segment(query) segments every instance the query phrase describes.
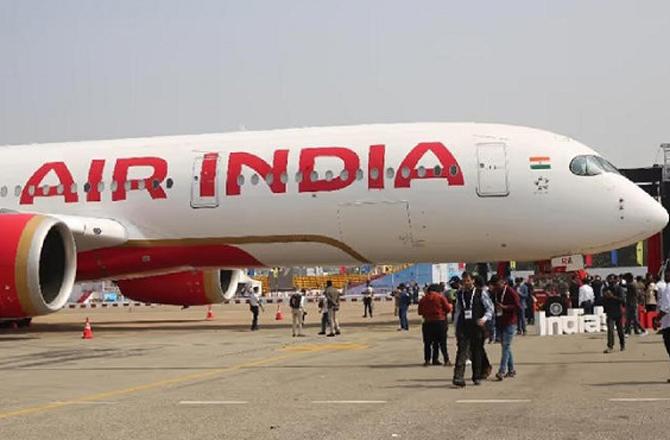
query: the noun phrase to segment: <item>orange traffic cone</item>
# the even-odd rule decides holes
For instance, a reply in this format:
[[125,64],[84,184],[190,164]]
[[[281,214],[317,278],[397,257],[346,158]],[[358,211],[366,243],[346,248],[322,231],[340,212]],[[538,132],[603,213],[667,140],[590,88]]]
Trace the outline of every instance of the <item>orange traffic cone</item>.
[[214,315],[212,310],[212,306],[210,304],[208,307],[206,318],[207,321],[212,320],[214,319]]
[[91,325],[88,317],[87,317],[85,322],[85,326],[83,332],[82,339],[93,339],[93,334]]
[[278,321],[283,320],[283,312],[281,310],[280,306],[278,305],[277,311],[275,317],[276,320]]

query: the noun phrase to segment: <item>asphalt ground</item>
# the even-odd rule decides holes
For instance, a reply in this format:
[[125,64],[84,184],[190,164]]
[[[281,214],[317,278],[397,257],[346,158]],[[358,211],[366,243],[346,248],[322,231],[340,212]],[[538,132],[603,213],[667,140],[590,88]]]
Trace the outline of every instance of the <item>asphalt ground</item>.
[[[290,317],[275,322],[276,306],[268,306],[257,332],[248,331],[249,313],[245,305],[221,305],[214,308],[215,320],[205,321],[205,308],[180,309],[169,307],[67,311],[36,319],[29,330],[3,330],[0,336],[0,436],[4,439],[439,439],[626,439],[669,438],[667,416],[670,405],[670,363],[659,335],[630,337],[627,352],[604,355],[604,334],[549,337],[516,337],[513,345],[518,377],[459,389],[451,387],[452,367],[423,367],[420,325],[413,307],[410,332],[397,332],[391,303],[377,303],[373,320],[361,318],[362,304],[348,302],[341,311],[343,334],[335,339],[317,336],[317,308],[310,304],[305,338],[291,338]],[[95,339],[81,340],[84,317],[91,317]],[[486,346],[493,364],[500,359],[500,345]],[[455,358],[455,343],[450,332],[449,353]]]

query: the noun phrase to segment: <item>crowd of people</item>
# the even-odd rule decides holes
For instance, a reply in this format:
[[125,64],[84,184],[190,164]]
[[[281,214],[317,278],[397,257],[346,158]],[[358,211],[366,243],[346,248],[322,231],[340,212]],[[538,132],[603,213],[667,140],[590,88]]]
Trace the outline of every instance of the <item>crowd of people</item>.
[[[418,314],[423,318],[422,327],[424,366],[437,365],[454,366],[453,384],[458,387],[466,386],[464,375],[467,362],[472,364],[472,384],[477,385],[492,375],[493,369],[486,351],[486,343],[501,343],[501,361],[494,380],[502,381],[517,376],[512,346],[515,335],[526,335],[528,325],[533,325],[536,299],[532,275],[526,280],[521,278],[509,279],[493,275],[487,282],[480,276],[465,271],[461,277],[452,277],[449,282],[424,286],[422,298],[416,283],[410,285],[400,284],[391,294],[399,324],[398,331],[409,331],[408,312],[411,304],[418,303]],[[579,278],[575,276],[567,283],[559,282],[545,288],[551,293],[561,295],[567,307],[582,308],[587,314],[592,313],[595,306],[602,306],[607,316],[607,347],[605,353],[613,353],[616,333],[621,351],[625,350],[627,336],[633,334],[646,335],[647,331],[639,324],[638,307],[642,305],[647,312],[659,312],[656,324],[661,330],[668,355],[670,355],[670,269],[661,281],[652,275],[635,278],[632,274],[608,275],[603,281],[599,276]],[[341,334],[338,316],[342,294],[329,280],[326,287],[317,300],[321,321],[320,335],[334,337]],[[304,289],[291,295],[289,301],[292,319],[292,333],[294,337],[304,336],[305,302],[306,293]],[[251,330],[257,330],[259,309],[264,308],[260,293],[256,289],[249,293],[249,304],[252,315]],[[375,292],[369,282],[362,293],[363,318],[372,318]],[[450,319],[454,326],[457,349],[454,365],[450,359],[447,343]]]

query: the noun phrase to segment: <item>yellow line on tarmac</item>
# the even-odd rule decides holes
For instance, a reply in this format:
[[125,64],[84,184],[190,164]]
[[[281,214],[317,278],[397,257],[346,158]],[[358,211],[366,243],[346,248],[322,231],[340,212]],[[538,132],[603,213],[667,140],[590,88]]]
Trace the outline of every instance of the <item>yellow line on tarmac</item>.
[[[84,396],[70,400],[54,402],[5,412],[0,412],[0,420],[32,414],[42,413],[79,403],[94,401],[120,396],[132,394],[140,392],[188,382],[193,382],[217,376],[229,372],[247,368],[272,364],[295,356],[304,353],[324,352],[325,351],[315,344],[313,347],[304,347],[300,350],[290,351],[286,354],[278,355],[258,360],[187,375],[179,376],[172,378],[131,387],[107,391]],[[356,344],[351,344],[351,349],[355,349]]]

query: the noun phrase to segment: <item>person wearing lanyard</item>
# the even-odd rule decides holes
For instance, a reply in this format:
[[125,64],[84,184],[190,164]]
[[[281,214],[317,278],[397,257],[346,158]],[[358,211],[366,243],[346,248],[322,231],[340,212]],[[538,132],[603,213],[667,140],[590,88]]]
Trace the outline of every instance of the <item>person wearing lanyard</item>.
[[521,306],[519,296],[515,290],[502,279],[495,275],[491,278],[491,282],[494,286],[494,292],[496,316],[500,323],[502,344],[502,355],[499,369],[495,379],[502,381],[504,377],[513,377],[516,375],[511,348],[512,341],[517,329],[518,319],[518,314]]
[[453,385],[460,387],[465,387],[464,375],[466,361],[469,355],[472,362],[472,380],[475,385],[480,385],[482,377],[482,356],[484,333],[484,327],[493,315],[493,305],[488,295],[480,288],[475,288],[473,277],[468,271],[462,274],[463,288],[458,291],[456,296],[455,313],[457,342],[458,346],[453,379]]

